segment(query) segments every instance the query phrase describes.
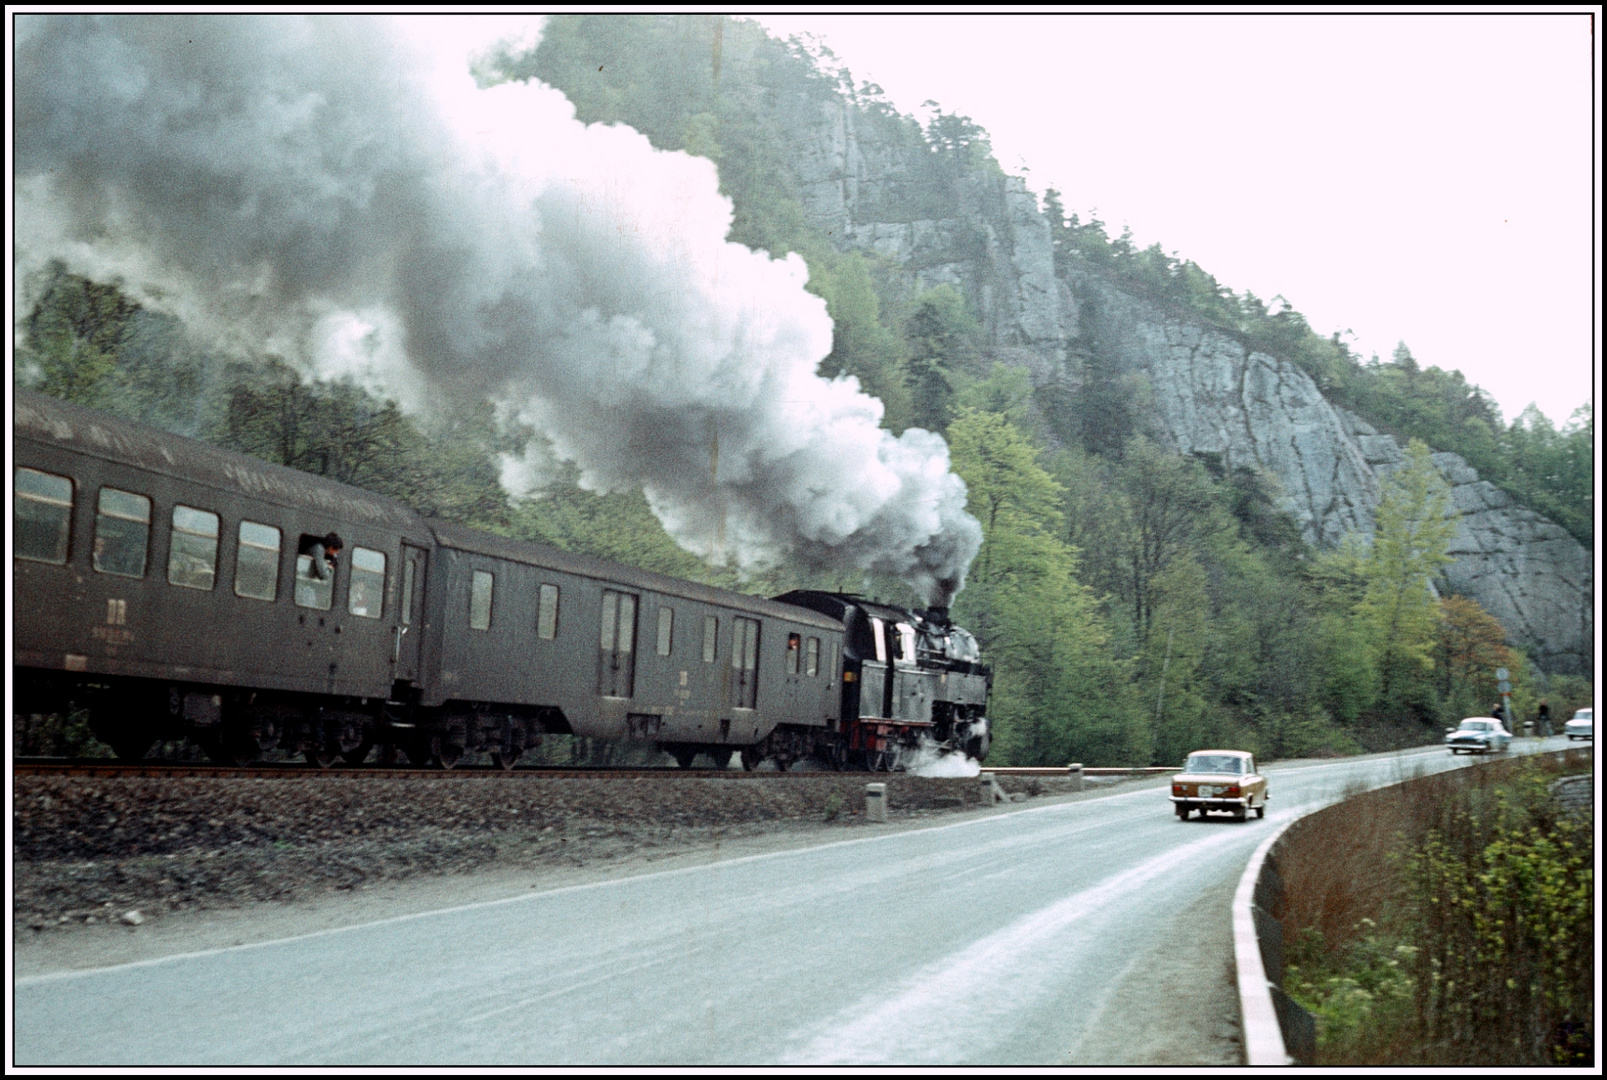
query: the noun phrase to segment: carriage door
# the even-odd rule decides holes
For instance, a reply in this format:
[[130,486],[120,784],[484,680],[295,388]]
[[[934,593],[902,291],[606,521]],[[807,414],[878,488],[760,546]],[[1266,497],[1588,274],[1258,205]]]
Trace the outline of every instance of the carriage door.
[[607,697],[628,698],[633,695],[634,644],[637,598],[633,595],[605,589],[602,601],[599,670],[599,694]]
[[398,601],[394,608],[396,621],[392,629],[393,639],[393,679],[397,681],[411,681],[416,679],[421,645],[427,552],[423,549],[404,543],[402,549],[401,583]]
[[733,619],[733,638],[731,680],[731,706],[738,708],[752,709],[756,707],[757,659],[760,623],[756,620],[738,617]]

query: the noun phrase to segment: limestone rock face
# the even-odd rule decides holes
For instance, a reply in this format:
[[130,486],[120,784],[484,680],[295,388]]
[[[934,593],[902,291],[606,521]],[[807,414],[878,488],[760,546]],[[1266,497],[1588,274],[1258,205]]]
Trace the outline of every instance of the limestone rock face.
[[1272,473],[1282,485],[1286,509],[1300,523],[1307,542],[1319,546],[1336,545],[1345,534],[1358,531],[1370,534],[1379,493],[1377,477],[1338,411],[1323,397],[1309,377],[1293,364],[1248,349],[1234,337],[1192,321],[1169,316],[1148,303],[1117,290],[1093,274],[1074,274],[1072,292],[1088,300],[1082,315],[1103,356],[1123,372],[1143,374],[1151,386],[1154,429],[1180,454],[1215,453],[1229,470],[1243,466]]
[[[1022,179],[976,169],[945,186],[932,180],[924,146],[886,116],[874,117],[847,100],[814,101],[780,117],[789,134],[796,188],[809,216],[842,249],[870,252],[902,268],[912,290],[948,283],[966,293],[981,316],[991,359],[1026,367],[1035,385],[1076,378],[1076,356],[1096,351],[1123,372],[1145,376],[1151,390],[1153,430],[1179,452],[1219,454],[1225,466],[1264,469],[1281,482],[1285,504],[1313,545],[1332,546],[1349,533],[1372,534],[1381,478],[1404,459],[1401,444],[1327,401],[1308,375],[1294,365],[1249,348],[1234,335],[1125,292],[1091,271],[1056,277],[1049,225]],[[1593,574],[1590,554],[1561,527],[1515,504],[1453,453],[1434,456],[1462,515],[1445,580],[1451,590],[1476,599],[1548,671],[1593,674]]]
[[813,220],[842,248],[872,252],[904,267],[917,290],[948,283],[977,303],[986,335],[993,346],[1030,348],[1048,357],[1061,357],[1067,340],[1077,334],[1073,309],[1056,278],[1048,223],[1021,177],[968,175],[948,186],[911,180],[920,173],[910,143],[893,140],[849,102],[838,99],[779,118],[791,129],[792,164],[801,200]]
[[[1219,453],[1225,465],[1266,469],[1281,482],[1286,509],[1299,521],[1309,544],[1331,547],[1352,531],[1371,535],[1382,478],[1405,461],[1400,442],[1326,400],[1306,373],[1291,364],[1251,350],[1230,334],[1171,313],[1119,291],[1093,274],[1074,274],[1072,292],[1089,301],[1082,312],[1086,330],[1121,369],[1146,375],[1152,387],[1154,427],[1181,453]],[[1560,526],[1517,504],[1454,453],[1435,453],[1432,460],[1449,485],[1460,520],[1449,551],[1455,559],[1445,570],[1445,583],[1452,592],[1471,597],[1503,623],[1514,643],[1527,648],[1540,667],[1552,672],[1593,674],[1593,568],[1590,553]]]

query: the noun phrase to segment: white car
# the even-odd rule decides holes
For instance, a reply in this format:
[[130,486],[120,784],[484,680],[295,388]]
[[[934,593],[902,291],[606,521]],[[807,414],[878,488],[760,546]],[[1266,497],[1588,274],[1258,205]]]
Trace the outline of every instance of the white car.
[[1485,753],[1508,750],[1512,736],[1502,725],[1501,721],[1491,718],[1465,718],[1457,729],[1448,729],[1445,741],[1453,755],[1464,753]]
[[1577,710],[1573,718],[1565,723],[1565,733],[1570,740],[1593,740],[1593,708],[1588,707]]

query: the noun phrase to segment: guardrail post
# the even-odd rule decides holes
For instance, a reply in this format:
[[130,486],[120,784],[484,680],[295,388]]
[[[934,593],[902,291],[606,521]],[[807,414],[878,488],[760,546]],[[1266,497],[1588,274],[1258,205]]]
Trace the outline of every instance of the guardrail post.
[[888,822],[886,790],[888,786],[884,783],[868,783],[866,787],[865,796],[866,822]]
[[1083,791],[1083,767],[1082,763],[1070,763],[1067,767],[1068,775],[1071,781],[1069,786],[1071,791],[1078,792]]
[[983,805],[992,805],[996,803],[1008,801],[1007,796],[993,775],[989,773],[982,773],[979,779],[979,787],[982,799]]

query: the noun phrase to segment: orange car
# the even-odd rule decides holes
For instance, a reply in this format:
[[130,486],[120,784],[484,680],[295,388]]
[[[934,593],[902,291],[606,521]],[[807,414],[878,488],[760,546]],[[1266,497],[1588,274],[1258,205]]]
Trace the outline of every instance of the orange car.
[[1179,818],[1185,820],[1197,809],[1203,819],[1208,811],[1231,811],[1237,820],[1244,821],[1252,808],[1258,818],[1264,817],[1268,794],[1266,778],[1257,773],[1253,757],[1249,752],[1226,750],[1202,750],[1189,754],[1182,773],[1173,778],[1170,799]]

